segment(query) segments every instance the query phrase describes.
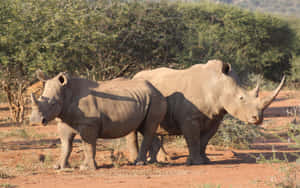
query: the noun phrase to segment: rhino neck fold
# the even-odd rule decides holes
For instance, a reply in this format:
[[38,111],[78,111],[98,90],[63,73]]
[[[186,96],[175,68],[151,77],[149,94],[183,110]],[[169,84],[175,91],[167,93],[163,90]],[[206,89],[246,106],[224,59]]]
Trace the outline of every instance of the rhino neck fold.
[[66,87],[63,93],[63,97],[62,101],[63,101],[62,105],[62,109],[59,115],[58,116],[62,121],[66,123],[71,124],[72,120],[74,117],[69,116],[70,106],[72,103],[73,93],[71,88],[67,87],[67,89]]

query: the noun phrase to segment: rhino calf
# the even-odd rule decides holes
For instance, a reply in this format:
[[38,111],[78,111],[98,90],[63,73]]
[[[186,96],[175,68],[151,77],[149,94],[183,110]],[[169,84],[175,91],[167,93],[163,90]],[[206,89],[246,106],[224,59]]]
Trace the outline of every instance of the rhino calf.
[[[283,78],[280,84],[271,96],[262,98],[258,97],[259,87],[251,91],[247,91],[238,84],[238,80],[232,69],[230,64],[217,60],[211,60],[204,64],[197,64],[183,70],[176,70],[168,68],[162,68],[146,71],[142,71],[136,74],[133,79],[136,80],[141,79],[150,81],[167,99],[167,113],[158,130],[158,134],[177,135],[184,135],[188,146],[189,152],[188,164],[201,164],[210,162],[205,153],[208,142],[217,131],[220,124],[225,114],[228,113],[242,121],[254,124],[260,124],[263,120],[263,111],[268,107],[278,94],[283,86],[285,78]],[[137,141],[136,134],[132,133],[127,137],[129,149],[131,151],[132,157],[136,155],[137,151],[136,142]],[[156,138],[152,148],[153,156],[159,149],[159,143]]]
[[159,123],[165,115],[167,106],[166,101],[162,94],[147,81],[120,79],[102,82],[96,82],[80,78],[72,78],[66,73],[60,73],[52,79],[46,79],[44,75],[40,72],[39,76],[45,83],[45,88],[39,100],[32,93],[32,110],[30,119],[32,123],[41,123],[45,125],[55,118],[59,118],[58,131],[62,143],[60,160],[56,168],[64,168],[69,167],[68,159],[72,150],[72,142],[76,134],[80,135],[83,142],[85,158],[80,168],[83,169],[96,169],[95,157],[96,153],[96,142],[97,138],[118,138],[124,136],[133,131],[138,131],[142,133],[144,137],[141,145],[141,149],[136,159],[137,163],[146,163],[146,155],[151,145],[154,135]]

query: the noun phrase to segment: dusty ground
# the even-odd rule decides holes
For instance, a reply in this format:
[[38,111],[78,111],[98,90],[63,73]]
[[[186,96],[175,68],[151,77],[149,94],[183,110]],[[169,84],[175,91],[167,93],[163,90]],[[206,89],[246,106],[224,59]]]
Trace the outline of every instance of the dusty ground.
[[[143,166],[130,166],[122,154],[126,152],[126,148],[122,146],[122,141],[116,140],[99,140],[97,148],[97,160],[99,168],[95,171],[81,171],[77,168],[82,160],[83,153],[80,146],[80,140],[76,137],[70,161],[73,169],[61,171],[52,169],[59,156],[60,146],[56,132],[55,123],[46,127],[25,125],[21,127],[12,126],[7,123],[8,110],[6,105],[0,104],[0,187],[48,188],[53,187],[57,188],[112,187],[186,187],[191,188],[234,187],[271,187],[280,182],[297,181],[300,185],[300,170],[295,161],[294,153],[300,154],[300,150],[288,147],[294,143],[281,142],[273,138],[258,139],[249,150],[236,150],[232,149],[218,150],[210,145],[208,149],[208,156],[213,163],[208,165],[186,166],[185,161],[187,157],[187,149],[181,140],[175,141],[165,146],[168,152],[173,156],[173,160],[168,163],[162,163]],[[300,109],[300,91],[285,91],[280,93],[279,97],[265,112],[265,122],[261,125],[269,131],[284,130],[290,122],[300,123],[299,115]],[[109,148],[118,149],[123,152],[117,153]],[[286,159],[290,162],[278,162],[278,159]],[[298,174],[293,173],[296,169]]]

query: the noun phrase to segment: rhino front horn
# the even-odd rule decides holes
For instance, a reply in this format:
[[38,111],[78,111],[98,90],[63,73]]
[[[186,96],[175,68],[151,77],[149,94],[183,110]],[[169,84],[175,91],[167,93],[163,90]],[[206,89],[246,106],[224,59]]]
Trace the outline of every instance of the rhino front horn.
[[279,85],[276,89],[271,96],[263,98],[261,101],[261,109],[263,109],[263,110],[267,108],[272,102],[278,94],[282,88],[285,82],[285,76],[283,76],[283,77],[280,84]]
[[34,106],[38,106],[38,102],[34,94],[35,93],[31,93],[31,97],[32,105]]

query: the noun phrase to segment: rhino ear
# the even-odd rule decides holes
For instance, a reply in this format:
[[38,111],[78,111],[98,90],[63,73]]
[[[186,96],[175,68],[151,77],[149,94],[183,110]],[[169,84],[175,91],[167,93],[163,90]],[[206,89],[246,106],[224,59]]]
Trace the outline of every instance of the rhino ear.
[[44,81],[48,80],[48,76],[41,70],[40,69],[36,70],[36,75],[39,80],[43,82],[46,82]]
[[227,75],[228,75],[231,70],[231,65],[228,63],[223,63],[222,70],[223,73]]
[[213,69],[218,72],[221,72],[227,75],[231,72],[231,65],[229,63],[225,63],[220,60],[209,60],[207,64],[207,66]]
[[58,79],[61,85],[63,86],[67,84],[69,79],[69,77],[67,73],[63,72],[64,73],[60,73],[58,77]]

